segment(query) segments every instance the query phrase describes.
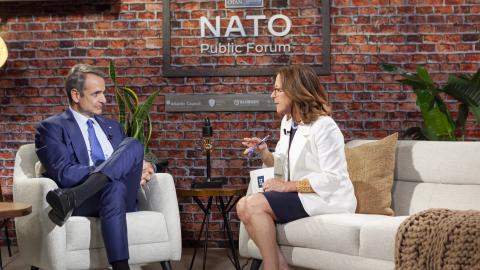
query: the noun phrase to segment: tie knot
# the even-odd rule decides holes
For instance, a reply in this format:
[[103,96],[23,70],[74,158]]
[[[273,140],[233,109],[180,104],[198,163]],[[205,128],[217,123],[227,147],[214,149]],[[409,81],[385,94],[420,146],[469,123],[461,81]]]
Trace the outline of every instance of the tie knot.
[[87,124],[89,128],[93,127],[93,121],[90,119],[88,119],[87,122]]

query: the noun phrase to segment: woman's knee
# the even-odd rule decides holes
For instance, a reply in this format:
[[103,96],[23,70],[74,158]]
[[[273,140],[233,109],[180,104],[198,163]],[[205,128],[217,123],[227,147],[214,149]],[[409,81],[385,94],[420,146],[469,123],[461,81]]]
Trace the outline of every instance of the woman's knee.
[[242,222],[245,222],[247,214],[246,211],[247,211],[246,206],[246,198],[248,197],[243,197],[237,202],[236,207],[236,211],[239,218]]
[[258,193],[243,198],[238,202],[237,207],[237,213],[240,219],[244,222],[249,222],[251,218],[258,214],[262,214],[271,212],[268,202],[263,194]]

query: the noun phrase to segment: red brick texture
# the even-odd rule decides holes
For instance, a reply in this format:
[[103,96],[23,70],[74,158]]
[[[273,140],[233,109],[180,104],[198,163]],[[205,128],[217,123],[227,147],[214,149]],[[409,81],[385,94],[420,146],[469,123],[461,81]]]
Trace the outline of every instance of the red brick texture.
[[[67,104],[63,88],[63,79],[71,66],[80,62],[106,67],[111,58],[117,65],[119,83],[130,86],[140,93],[143,99],[155,90],[160,89],[161,94],[174,93],[269,93],[273,88],[273,77],[211,77],[167,78],[162,76],[162,2],[154,0],[129,0],[95,1],[82,0],[77,2],[0,3],[0,34],[6,42],[10,52],[6,65],[0,69],[0,180],[3,198],[7,201],[12,201],[12,178],[15,153],[20,145],[33,142],[35,126],[40,120],[64,110]],[[331,75],[321,77],[333,103],[334,117],[348,140],[359,138],[378,138],[421,124],[421,117],[415,104],[415,96],[410,89],[404,89],[392,76],[381,71],[377,65],[382,62],[390,62],[414,70],[416,64],[426,65],[436,81],[442,84],[450,73],[472,73],[480,67],[480,5],[477,0],[331,0]],[[200,146],[202,119],[209,116],[214,127],[213,176],[227,176],[231,186],[240,186],[248,184],[248,171],[260,166],[259,160],[244,158],[240,142],[242,137],[274,135],[268,146],[273,147],[277,138],[280,119],[274,112],[250,113],[165,113],[164,97],[160,96],[155,101],[152,115],[154,131],[151,147],[158,157],[170,159],[170,169],[179,187],[188,187],[193,179],[203,179],[205,163]],[[183,237],[187,246],[196,236],[200,226],[201,212],[191,198],[179,198]],[[297,38],[299,43],[316,42],[308,28],[309,20],[302,21],[301,15],[308,16],[312,11],[301,9],[312,0],[290,0],[287,11],[298,14],[296,21],[306,25],[303,38]],[[183,6],[176,14],[179,20],[187,16],[198,18],[207,7],[198,8],[198,2],[178,1]],[[225,246],[226,242],[223,234],[218,211],[214,209],[212,223],[213,246]],[[466,134],[469,140],[480,139],[480,129],[469,117]],[[270,60],[245,55],[235,60],[238,65],[250,65]],[[179,52],[184,60],[190,59],[188,45],[197,44],[196,39],[189,39]],[[312,64],[318,51],[310,47],[301,61]],[[106,107],[108,115],[116,119],[116,108],[113,104]],[[237,235],[239,225],[236,215],[231,213],[233,229]],[[190,31],[198,26],[191,22],[176,30]],[[231,58],[219,58],[215,60],[229,66],[234,62]],[[111,84],[108,80],[109,98],[113,102]],[[10,234],[14,237],[13,224],[9,224]],[[181,46],[176,39],[172,39],[172,45]],[[286,5],[286,1],[277,0],[272,2]],[[201,2],[206,5],[212,2]]]

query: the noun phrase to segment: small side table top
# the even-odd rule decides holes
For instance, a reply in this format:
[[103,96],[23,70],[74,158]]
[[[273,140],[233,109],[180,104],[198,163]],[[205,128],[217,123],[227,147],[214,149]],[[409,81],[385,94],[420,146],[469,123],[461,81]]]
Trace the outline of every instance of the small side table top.
[[192,196],[198,197],[221,196],[240,196],[245,195],[247,191],[247,187],[226,187],[222,188],[193,188],[195,189],[187,188],[176,188],[177,196],[181,197],[185,197]]
[[32,206],[28,204],[22,203],[4,202],[0,202],[0,219],[6,219],[23,216],[30,214],[32,211]]
[[[5,226],[11,218],[19,217],[29,215],[32,211],[32,206],[28,204],[22,203],[4,202],[0,202],[0,229],[5,228],[5,232],[6,238],[9,254],[11,256],[10,244],[11,242],[8,236],[8,230],[6,226]],[[3,264],[2,260],[1,251],[0,252],[0,270],[3,270]]]

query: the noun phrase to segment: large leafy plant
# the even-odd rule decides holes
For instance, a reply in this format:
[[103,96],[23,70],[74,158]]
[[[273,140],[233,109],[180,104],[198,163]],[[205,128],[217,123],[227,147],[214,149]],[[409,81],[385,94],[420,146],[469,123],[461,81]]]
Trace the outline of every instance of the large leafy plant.
[[144,146],[145,159],[155,163],[158,161],[155,157],[149,150],[148,146],[152,133],[152,122],[150,116],[150,110],[153,104],[154,98],[160,94],[158,90],[151,94],[142,104],[139,100],[139,98],[135,91],[128,87],[117,85],[115,64],[111,60],[109,67],[109,74],[114,84],[115,92],[115,96],[119,111],[119,121],[126,135],[138,139]]
[[[445,85],[441,88],[438,84],[434,83],[427,70],[421,66],[416,67],[417,74],[412,73],[391,64],[384,63],[380,65],[382,70],[395,74],[401,75],[403,78],[399,80],[402,84],[411,86],[417,97],[416,103],[419,108],[423,118],[423,126],[408,129],[405,134],[415,139],[439,140],[454,141],[464,139],[465,125],[469,112],[473,112],[472,113],[477,122],[480,121],[480,68],[474,75],[464,74],[458,76],[450,75]],[[441,93],[443,93],[454,98],[459,102],[457,118],[454,120],[447,106],[443,100]]]

